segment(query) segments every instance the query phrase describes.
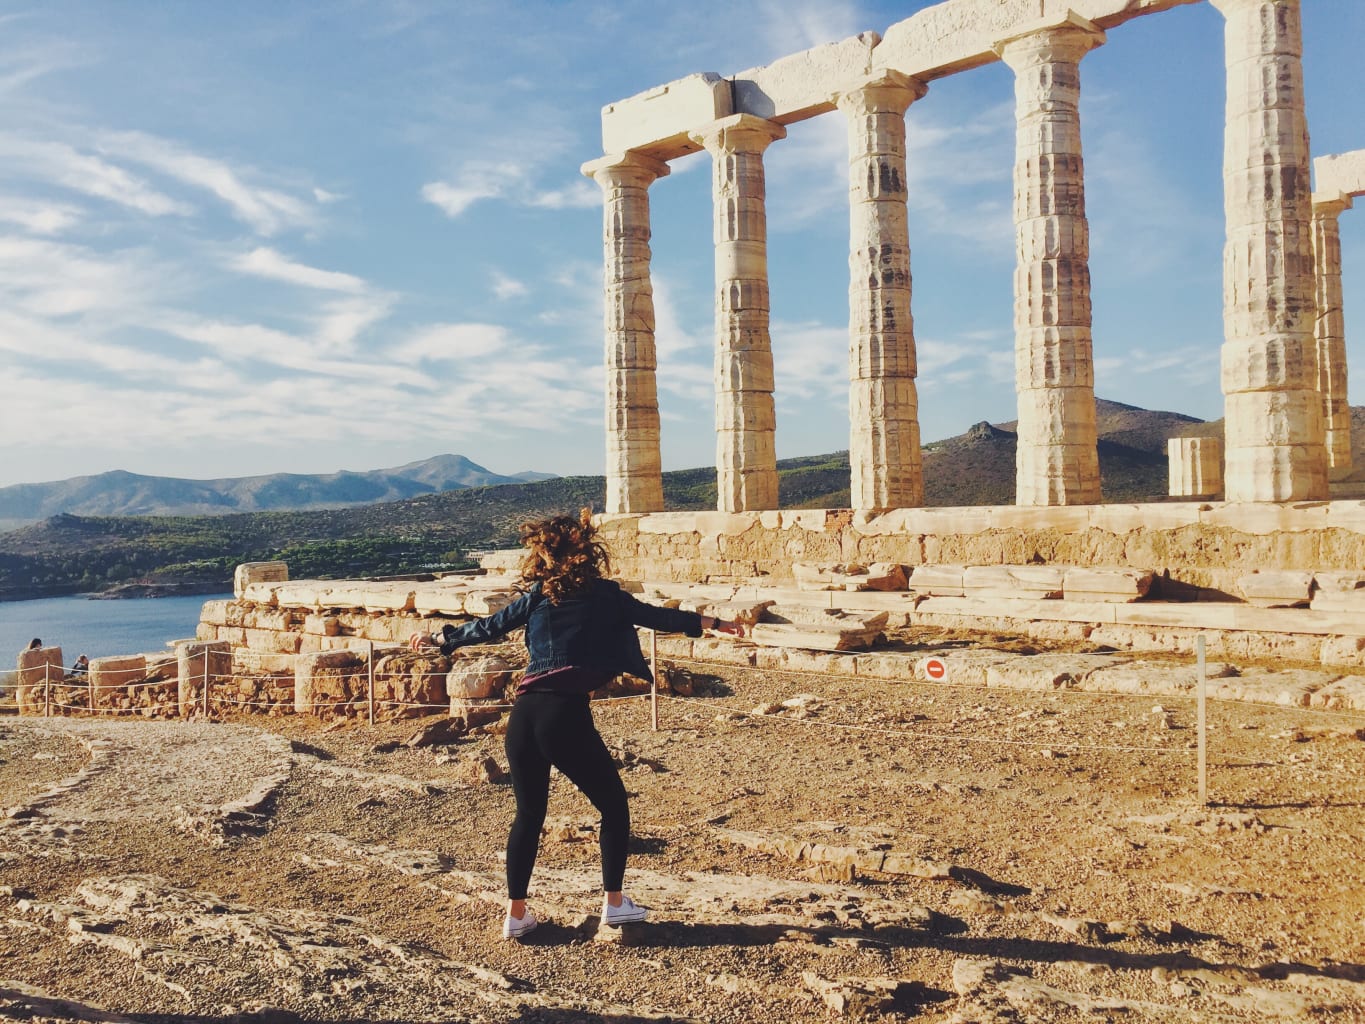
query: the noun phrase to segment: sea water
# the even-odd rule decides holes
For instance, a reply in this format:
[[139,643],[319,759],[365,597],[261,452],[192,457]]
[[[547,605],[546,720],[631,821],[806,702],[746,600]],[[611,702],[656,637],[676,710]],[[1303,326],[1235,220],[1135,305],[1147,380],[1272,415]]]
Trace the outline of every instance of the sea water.
[[36,637],[46,646],[61,646],[65,665],[71,665],[82,652],[90,657],[168,651],[168,642],[194,637],[204,602],[232,596],[228,594],[113,600],[96,600],[83,597],[67,597],[0,603],[0,677],[13,670],[17,654]]

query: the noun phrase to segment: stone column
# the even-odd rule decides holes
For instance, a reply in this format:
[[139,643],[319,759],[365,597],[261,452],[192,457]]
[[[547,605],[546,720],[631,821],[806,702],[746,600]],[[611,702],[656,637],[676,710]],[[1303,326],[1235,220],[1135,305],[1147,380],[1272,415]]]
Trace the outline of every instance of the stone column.
[[1080,88],[1079,61],[1088,51],[1104,42],[1105,34],[1083,19],[1071,14],[1063,23],[1040,27],[997,44],[996,51],[1015,73],[1016,121],[1017,128],[1014,197],[1017,254],[1014,313],[1018,415],[1015,500],[1018,505],[1062,505],[1099,503],[1100,495],[1094,396],[1088,239],[1078,103]]
[[606,513],[656,512],[664,509],[661,474],[660,427],[656,382],[655,319],[650,272],[650,215],[647,189],[654,180],[669,173],[668,164],[636,153],[605,157],[583,166],[583,172],[597,181],[604,191],[604,250],[606,410]]
[[1317,377],[1316,384],[1323,406],[1329,481],[1343,479],[1352,471],[1351,414],[1347,391],[1347,360],[1343,309],[1342,266],[1339,214],[1353,206],[1351,196],[1340,195],[1313,197],[1312,213],[1314,258],[1316,275],[1316,311],[1315,330]]
[[850,503],[855,510],[922,506],[923,484],[916,384],[917,369],[911,309],[911,277],[906,202],[906,108],[928,90],[926,84],[894,71],[886,71],[835,97],[848,122],[850,201],[850,447]]
[[1224,252],[1224,344],[1222,350],[1222,385],[1225,398],[1225,493],[1227,501],[1283,501],[1326,498],[1327,480],[1321,399],[1316,390],[1315,281],[1312,246],[1309,150],[1303,91],[1300,0],[1211,0],[1225,18],[1227,89],[1224,165],[1226,240]]
[[770,143],[786,135],[784,127],[752,115],[740,114],[719,119],[690,136],[713,157],[714,240],[716,249],[716,354],[715,359],[718,510],[731,511],[777,509],[778,495],[775,447],[774,375],[769,328],[769,291],[767,278],[765,184],[762,154]]

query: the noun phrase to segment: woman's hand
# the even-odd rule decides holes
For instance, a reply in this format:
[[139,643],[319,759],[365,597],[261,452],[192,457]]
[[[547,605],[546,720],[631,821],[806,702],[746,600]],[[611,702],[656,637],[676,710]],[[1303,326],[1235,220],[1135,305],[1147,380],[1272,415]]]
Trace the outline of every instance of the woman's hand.
[[423,632],[415,632],[410,635],[408,642],[409,648],[413,651],[417,651],[436,646],[434,638],[431,634]]

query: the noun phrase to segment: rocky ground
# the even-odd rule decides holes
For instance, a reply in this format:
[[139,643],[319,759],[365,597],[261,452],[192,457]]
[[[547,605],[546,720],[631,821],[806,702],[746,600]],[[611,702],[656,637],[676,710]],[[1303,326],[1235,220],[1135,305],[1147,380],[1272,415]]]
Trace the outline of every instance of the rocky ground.
[[428,747],[405,744],[426,722],[331,726],[304,718],[240,718],[225,722],[0,718],[0,1019],[58,1021],[479,1021],[484,1022],[825,1021],[840,1015],[937,1022],[1048,1021],[1365,1021],[1365,714],[1217,701],[1209,709],[1209,806],[1196,799],[1195,708],[1190,699],[885,681],[692,665],[700,697],[661,700],[658,732],[642,699],[598,704],[598,726],[620,755],[636,828],[626,889],[654,912],[645,926],[599,929],[594,812],[558,777],[530,902],[546,923],[522,944],[500,939],[503,841],[514,809],[497,727]]

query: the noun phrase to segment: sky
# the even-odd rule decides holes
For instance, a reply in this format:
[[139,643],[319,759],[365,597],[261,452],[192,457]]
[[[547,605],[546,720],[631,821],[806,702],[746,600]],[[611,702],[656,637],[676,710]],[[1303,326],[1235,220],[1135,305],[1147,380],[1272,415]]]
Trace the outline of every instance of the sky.
[[[728,75],[867,30],[880,31],[931,4],[829,0],[457,0],[354,0],[168,4],[153,0],[0,2],[0,487],[116,470],[199,479],[392,467],[451,452],[498,472],[603,473],[601,192],[578,168],[601,155],[601,107],[698,71]],[[1097,396],[1212,419],[1223,414],[1217,367],[1221,329],[1223,18],[1203,2],[1124,24],[1082,62],[1082,123],[1090,235]],[[997,64],[936,81],[907,114],[910,235],[922,438],[954,436],[980,420],[1014,420],[1011,202],[1014,123],[1011,72]],[[837,112],[794,125],[766,154],[770,276],[779,458],[847,449],[847,139]],[[650,189],[664,469],[714,464],[710,157],[694,154]],[[1365,148],[1360,112],[1365,2],[1317,0],[1303,4],[1306,96],[1314,156]],[[1341,217],[1351,402],[1365,401],[1365,200]]]

